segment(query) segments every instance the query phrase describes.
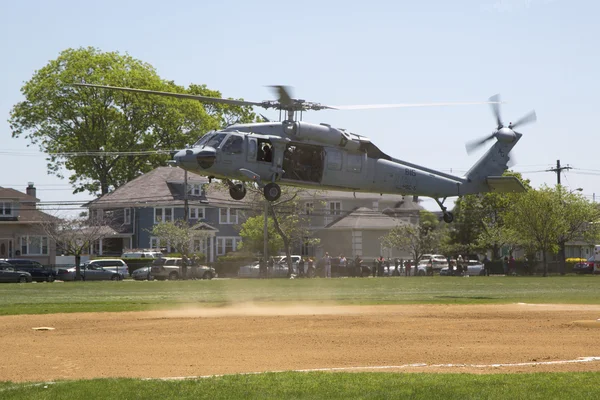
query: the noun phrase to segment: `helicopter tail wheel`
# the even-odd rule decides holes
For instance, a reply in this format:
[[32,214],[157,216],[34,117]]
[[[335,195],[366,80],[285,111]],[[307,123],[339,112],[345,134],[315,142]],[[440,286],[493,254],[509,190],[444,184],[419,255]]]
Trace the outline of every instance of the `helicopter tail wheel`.
[[443,216],[443,220],[447,223],[449,223],[453,222],[454,218],[453,214],[450,212],[444,212]]
[[243,185],[238,183],[230,187],[229,192],[232,199],[237,200],[241,200],[245,197],[246,193],[246,189]]
[[272,182],[265,185],[264,189],[264,195],[267,200],[271,202],[275,201],[279,198],[281,194],[281,190],[279,185],[275,183]]

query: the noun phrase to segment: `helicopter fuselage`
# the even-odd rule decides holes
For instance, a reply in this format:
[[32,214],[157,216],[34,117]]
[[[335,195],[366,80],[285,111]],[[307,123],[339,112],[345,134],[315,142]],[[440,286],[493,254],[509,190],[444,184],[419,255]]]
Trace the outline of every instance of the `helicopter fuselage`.
[[254,124],[233,125],[223,130],[209,132],[192,147],[178,152],[174,158],[178,166],[196,174],[234,181],[254,181],[263,185],[270,182],[278,182],[283,185],[347,191],[419,195],[434,197],[448,197],[462,194],[460,189],[464,179],[391,158],[370,142],[368,138],[337,129],[325,124],[320,125],[295,121],[285,121]]

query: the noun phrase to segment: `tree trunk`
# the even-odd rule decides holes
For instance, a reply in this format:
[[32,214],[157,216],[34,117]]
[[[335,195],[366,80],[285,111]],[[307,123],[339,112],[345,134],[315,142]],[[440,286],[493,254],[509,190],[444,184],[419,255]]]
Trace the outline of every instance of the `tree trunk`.
[[559,269],[560,275],[565,275],[566,271],[566,261],[565,246],[566,242],[564,240],[560,240],[562,241],[559,241],[559,253],[558,251],[559,259]]
[[269,203],[269,208],[273,217],[275,228],[283,240],[286,256],[288,267],[288,272],[287,277],[291,277],[292,273],[291,246],[290,240],[281,228],[278,222],[278,219],[272,204]]
[[543,250],[543,276],[546,277],[548,276],[548,268],[547,259],[546,250]]
[[500,247],[496,244],[494,244],[492,248],[492,260],[496,260],[500,259]]

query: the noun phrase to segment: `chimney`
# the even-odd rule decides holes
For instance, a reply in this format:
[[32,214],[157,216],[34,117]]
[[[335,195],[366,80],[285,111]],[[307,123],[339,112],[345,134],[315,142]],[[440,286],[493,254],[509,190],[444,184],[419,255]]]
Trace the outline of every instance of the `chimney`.
[[36,189],[33,182],[28,182],[28,185],[26,189],[26,194],[35,198],[36,198]]
[[418,202],[418,196],[414,195],[412,201],[416,203]]

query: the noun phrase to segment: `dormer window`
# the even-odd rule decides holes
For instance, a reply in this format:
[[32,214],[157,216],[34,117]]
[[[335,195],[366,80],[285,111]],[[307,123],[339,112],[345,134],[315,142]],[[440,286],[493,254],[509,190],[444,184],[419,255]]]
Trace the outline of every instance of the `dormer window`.
[[188,189],[188,195],[197,196],[202,196],[203,194],[203,185],[201,184],[189,184],[187,185]]
[[13,203],[11,202],[0,202],[0,216],[12,216],[13,214]]

